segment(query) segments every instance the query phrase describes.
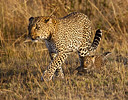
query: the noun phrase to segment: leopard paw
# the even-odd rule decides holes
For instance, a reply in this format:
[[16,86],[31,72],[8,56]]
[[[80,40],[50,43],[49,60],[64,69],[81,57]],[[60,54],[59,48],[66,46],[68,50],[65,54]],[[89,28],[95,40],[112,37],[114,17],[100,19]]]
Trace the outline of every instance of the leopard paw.
[[49,72],[46,70],[43,74],[43,76],[41,78],[42,81],[49,81],[53,78],[53,74]]

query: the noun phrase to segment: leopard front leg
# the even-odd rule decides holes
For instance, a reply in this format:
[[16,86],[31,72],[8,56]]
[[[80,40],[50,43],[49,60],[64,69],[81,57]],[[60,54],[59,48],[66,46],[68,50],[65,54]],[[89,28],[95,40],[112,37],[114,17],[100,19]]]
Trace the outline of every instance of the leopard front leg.
[[81,46],[78,51],[79,58],[80,62],[80,67],[83,67],[84,65],[84,57],[88,55],[89,55],[88,47],[84,46]]
[[63,78],[62,79],[64,78],[64,74],[61,66],[60,67],[56,69],[55,76],[59,78]]
[[53,60],[57,55],[57,53],[55,53],[49,52],[49,55],[52,61],[53,61]]
[[62,65],[67,57],[69,55],[67,53],[61,52],[57,54],[57,55],[50,64],[47,68],[47,69],[44,73],[42,77],[42,79],[47,81],[51,80],[54,74],[57,69],[61,69],[58,67],[62,66]]
[[[61,66],[60,66],[56,69],[55,73],[55,77],[57,77],[64,78],[64,74]],[[49,52],[50,57],[53,62],[53,59],[56,57],[57,53],[53,53]]]

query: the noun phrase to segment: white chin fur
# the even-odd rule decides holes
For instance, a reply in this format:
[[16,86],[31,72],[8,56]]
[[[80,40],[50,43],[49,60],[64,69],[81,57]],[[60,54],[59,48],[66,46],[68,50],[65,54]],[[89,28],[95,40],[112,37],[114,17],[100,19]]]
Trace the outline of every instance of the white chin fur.
[[32,40],[32,42],[38,42],[40,40]]

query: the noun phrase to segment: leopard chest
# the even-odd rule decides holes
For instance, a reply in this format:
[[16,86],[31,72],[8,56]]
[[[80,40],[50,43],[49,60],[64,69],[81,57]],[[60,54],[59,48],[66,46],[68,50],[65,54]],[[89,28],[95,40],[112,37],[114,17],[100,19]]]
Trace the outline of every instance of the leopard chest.
[[50,53],[57,53],[58,51],[56,46],[53,42],[45,40],[46,47],[47,47]]

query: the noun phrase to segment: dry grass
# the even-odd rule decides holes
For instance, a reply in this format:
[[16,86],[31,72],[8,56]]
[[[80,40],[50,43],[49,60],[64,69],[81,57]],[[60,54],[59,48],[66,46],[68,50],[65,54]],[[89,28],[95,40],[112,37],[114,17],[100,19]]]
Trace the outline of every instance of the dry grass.
[[[128,1],[126,0],[72,0],[0,0],[0,100],[50,100],[48,99],[57,100],[107,100],[128,100]],[[103,31],[103,37],[101,43],[96,52],[99,54],[108,51],[112,52],[112,55],[108,58],[109,62],[103,67],[101,71],[90,73],[81,76],[79,75],[74,75],[73,72],[74,69],[79,66],[78,58],[77,54],[71,55],[63,66],[65,74],[65,79],[56,79],[47,83],[40,80],[42,73],[48,65],[50,61],[47,50],[44,43],[23,43],[27,35],[27,29],[28,21],[29,17],[33,16],[48,15],[54,15],[58,17],[61,17],[73,11],[78,11],[87,14],[92,22],[93,27],[93,31],[98,28],[101,28]]]

